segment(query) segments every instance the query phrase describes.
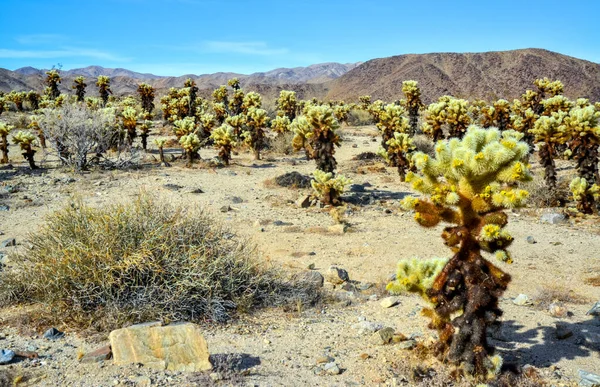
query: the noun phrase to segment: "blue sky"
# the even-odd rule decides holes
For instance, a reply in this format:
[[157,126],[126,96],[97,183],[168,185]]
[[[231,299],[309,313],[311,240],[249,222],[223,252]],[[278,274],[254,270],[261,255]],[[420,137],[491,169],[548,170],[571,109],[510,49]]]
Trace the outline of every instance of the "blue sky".
[[220,71],[246,73],[326,62],[354,62],[407,53],[492,51],[533,47],[543,48],[600,63],[600,31],[597,27],[597,19],[600,12],[600,1],[578,1],[576,6],[566,1],[459,1],[414,0],[410,1],[307,0],[303,1],[177,0],[1,0],[0,15],[0,67],[13,70],[25,66],[48,68],[59,63],[66,69],[95,65],[127,68],[135,71],[166,75],[200,74]]

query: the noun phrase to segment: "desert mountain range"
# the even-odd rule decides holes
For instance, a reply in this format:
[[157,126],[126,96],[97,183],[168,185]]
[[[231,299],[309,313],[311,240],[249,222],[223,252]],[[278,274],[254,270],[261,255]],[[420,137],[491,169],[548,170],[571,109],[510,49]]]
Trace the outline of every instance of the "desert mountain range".
[[[237,77],[245,91],[258,91],[267,99],[275,97],[282,89],[295,90],[301,98],[320,98],[356,101],[358,96],[368,94],[374,99],[390,101],[402,98],[401,85],[404,80],[414,79],[420,83],[424,102],[429,103],[445,94],[466,98],[515,98],[532,86],[533,79],[544,77],[561,80],[565,86],[565,95],[572,98],[587,97],[594,101],[600,101],[600,64],[541,49],[522,49],[518,50],[478,53],[450,53],[408,54],[370,60],[366,62],[345,64],[333,63],[316,64],[308,67],[284,68],[248,75],[232,73],[221,73],[172,77],[138,73],[127,69],[108,69],[97,66],[61,71],[63,78],[62,91],[71,93],[72,80],[79,74],[88,78],[88,96],[96,93],[95,80],[98,75],[108,75],[111,79],[111,86],[114,93],[119,95],[135,93],[138,83],[145,81],[158,89],[157,95],[162,95],[171,87],[182,87],[186,78],[194,78],[203,96],[209,96],[213,89],[227,82],[229,78]],[[12,71],[0,68],[0,90],[7,92],[11,90],[43,90],[44,70],[25,67]]]

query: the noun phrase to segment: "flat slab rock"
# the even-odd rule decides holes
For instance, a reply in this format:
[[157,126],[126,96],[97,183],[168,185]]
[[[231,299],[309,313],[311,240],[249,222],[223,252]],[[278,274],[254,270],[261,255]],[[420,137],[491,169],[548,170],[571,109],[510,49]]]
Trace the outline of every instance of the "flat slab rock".
[[114,365],[123,365],[135,363],[140,363],[152,368],[165,370],[196,372],[210,370],[212,366],[209,360],[208,345],[198,325],[191,323],[183,323],[164,326],[157,322],[141,324],[113,331],[109,335],[110,345],[112,349],[113,361]]

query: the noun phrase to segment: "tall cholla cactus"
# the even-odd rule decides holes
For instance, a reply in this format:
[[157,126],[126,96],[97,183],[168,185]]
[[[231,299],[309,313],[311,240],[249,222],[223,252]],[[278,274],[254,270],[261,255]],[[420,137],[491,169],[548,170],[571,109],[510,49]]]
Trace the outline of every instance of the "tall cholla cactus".
[[29,116],[30,122],[27,129],[31,129],[35,131],[38,135],[39,142],[42,149],[46,149],[47,148],[45,135],[43,130],[40,126],[39,122],[41,117],[34,115]]
[[600,203],[600,186],[597,184],[590,184],[585,178],[577,177],[570,182],[570,189],[573,196],[573,199],[577,201],[577,209],[581,212],[587,214],[593,214],[596,206]]
[[243,114],[233,116],[229,116],[225,119],[225,123],[233,128],[234,138],[237,140],[241,140],[242,138],[243,133],[243,129],[246,124],[246,116]]
[[174,121],[174,133],[178,139],[185,135],[191,134],[196,132],[197,128],[196,126],[195,119],[191,117],[186,117],[179,120]]
[[142,109],[147,113],[148,117],[152,112],[154,108],[155,89],[150,85],[146,83],[140,83],[138,87],[137,91],[141,99]]
[[224,122],[228,115],[227,109],[225,104],[221,102],[217,103],[216,102],[211,104],[216,117],[218,123],[221,124]]
[[542,79],[535,79],[534,83],[538,88],[539,93],[541,98],[542,99],[546,98],[547,95],[551,97],[564,93],[564,86],[561,81],[557,80],[552,81],[546,77]]
[[209,113],[207,113],[200,115],[199,120],[199,121],[201,128],[201,137],[202,139],[206,139],[210,137],[212,131],[216,124],[214,115]]
[[359,105],[360,109],[361,109],[368,112],[371,104],[371,96],[369,95],[362,95],[364,96],[359,96]]
[[235,90],[239,90],[240,88],[240,83],[238,78],[233,78],[228,80],[228,86],[232,87]]
[[225,165],[229,165],[231,158],[231,154],[232,150],[235,145],[235,139],[234,130],[229,124],[224,124],[217,128],[212,131],[210,138],[213,140],[215,148],[218,150],[218,157]]
[[425,116],[424,121],[422,125],[422,131],[427,135],[435,142],[436,142],[444,138],[443,129],[443,125],[445,122],[446,106],[446,102],[442,101],[438,101],[427,106],[425,112]]
[[26,99],[29,103],[31,107],[31,109],[35,111],[39,109],[39,104],[41,100],[41,96],[36,92],[35,91],[31,91],[26,94]]
[[482,126],[485,128],[492,127],[496,127],[501,130],[506,130],[510,128],[510,120],[511,108],[510,104],[507,100],[503,99],[499,99],[492,104],[481,109],[482,117]]
[[281,136],[285,133],[289,131],[291,122],[290,123],[290,119],[286,116],[276,116],[271,122],[271,129],[278,134],[277,135],[277,136]]
[[3,112],[7,109],[7,102],[6,98],[2,95],[0,95],[0,116],[1,116]]
[[298,109],[298,104],[296,95],[295,91],[281,90],[279,96],[276,101],[278,111],[278,115],[286,116],[291,121],[295,120]]
[[242,105],[242,111],[246,114],[248,114],[249,110],[253,108],[257,108],[257,109],[261,108],[262,104],[262,98],[259,93],[253,92],[248,92],[244,97]]
[[311,126],[304,114],[295,118],[290,125],[290,129],[294,132],[294,136],[292,140],[292,148],[296,151],[304,150],[307,160],[312,159],[312,149],[310,145],[309,139],[312,135]]
[[83,76],[79,76],[74,79],[72,87],[75,91],[75,93],[77,97],[77,102],[84,102],[85,98],[87,84],[85,83],[85,79]]
[[127,132],[127,138],[129,145],[132,145],[134,140],[137,136],[136,128],[137,124],[137,111],[132,107],[126,107],[122,113],[122,117],[123,127]]
[[181,137],[179,141],[187,156],[188,161],[186,165],[189,167],[192,165],[194,159],[201,158],[198,152],[202,144],[198,136],[194,133],[190,133]]
[[421,99],[421,92],[417,81],[412,80],[408,80],[403,82],[402,87],[402,92],[404,93],[406,100],[406,108],[408,112],[409,122],[409,134],[413,136],[416,134],[418,128],[419,110],[424,106]]
[[345,123],[347,124],[348,119],[351,108],[351,105],[346,105],[343,101],[339,104],[337,104],[333,106],[334,111],[334,115],[336,119],[340,124]]
[[598,170],[600,138],[600,111],[597,111],[594,106],[589,105],[585,107],[574,107],[564,119],[565,127],[572,137],[571,146],[571,150],[577,161],[578,175],[591,183],[595,182],[600,185],[600,176]]
[[539,116],[528,103],[515,99],[511,108],[512,112],[510,116],[511,123],[511,127],[524,135],[523,139],[530,147],[530,152],[533,152],[534,142],[534,136],[529,132],[533,128]]
[[154,142],[158,148],[160,160],[162,166],[168,167],[171,165],[165,160],[164,153],[164,147],[167,141],[167,139],[163,138],[158,138],[154,140]]
[[395,132],[394,137],[388,141],[388,150],[382,154],[386,160],[388,160],[393,157],[395,161],[401,181],[405,181],[406,173],[410,166],[410,154],[414,149],[413,142],[411,136],[407,133]]
[[109,98],[109,94],[112,94],[112,90],[110,88],[110,79],[108,76],[100,75],[97,80],[96,85],[98,88],[99,93],[104,107],[107,103]]
[[33,148],[33,146],[36,136],[28,132],[20,131],[13,137],[13,143],[18,144],[23,152],[22,155],[28,162],[31,170],[39,168],[35,165],[34,156],[36,152]]
[[382,138],[381,147],[384,149],[382,153],[386,153],[389,166],[397,166],[396,153],[391,153],[387,154],[388,147],[389,147],[389,141],[393,139],[396,132],[408,133],[409,129],[409,120],[404,117],[405,110],[402,106],[394,104],[388,104],[377,114],[376,121],[377,128],[381,131]]
[[469,103],[467,100],[449,97],[445,104],[443,117],[445,122],[448,126],[449,136],[452,137],[462,138],[471,122],[471,119],[469,115]]
[[188,97],[187,117],[190,117],[194,115],[195,111],[197,94],[199,90],[194,80],[188,77],[184,83],[184,89]]
[[335,146],[340,146],[340,138],[335,132],[339,125],[333,114],[333,109],[327,106],[313,106],[308,109],[306,116],[307,121],[310,126],[310,132],[307,136],[311,150],[310,154],[311,158],[315,160],[317,164],[317,169],[328,173],[333,172],[337,168],[337,163],[334,156],[335,152]]
[[248,111],[246,117],[246,123],[248,130],[243,135],[253,151],[255,160],[260,160],[260,153],[264,146],[265,140],[265,134],[264,130],[269,124],[269,118],[267,112],[263,109],[251,107]]
[[494,128],[488,130],[472,125],[462,140],[454,139],[436,144],[435,158],[419,152],[413,157],[420,174],[409,174],[406,180],[412,182],[415,189],[429,197],[423,198],[406,197],[402,203],[405,209],[414,209],[416,222],[426,227],[434,227],[442,221],[454,225],[445,228],[442,234],[445,244],[453,250],[454,256],[445,262],[439,259],[424,265],[417,261],[401,261],[396,280],[387,286],[391,292],[411,291],[420,293],[434,306],[423,313],[431,319],[430,328],[438,330],[439,339],[434,350],[442,359],[461,366],[461,370],[482,379],[493,376],[501,363],[500,357],[492,357],[494,350],[487,341],[487,329],[502,313],[498,306],[498,300],[507,287],[511,277],[482,256],[482,251],[493,254],[501,261],[512,262],[507,250],[513,239],[505,229],[509,218],[503,210],[523,206],[528,192],[514,187],[516,183],[532,179],[527,166],[523,161],[529,152],[527,143],[519,141],[523,135],[511,130],[502,132]]
[[2,153],[2,158],[0,159],[0,163],[5,164],[9,162],[8,155],[9,151],[8,146],[8,136],[11,131],[14,127],[5,123],[6,122],[0,122],[0,150]]
[[140,126],[140,130],[141,134],[140,134],[142,146],[142,150],[147,151],[147,140],[150,135],[150,131],[153,125],[153,122],[149,120],[144,120],[144,122],[142,122]]
[[555,113],[564,112],[568,112],[575,104],[567,98],[562,95],[557,95],[552,97],[545,99],[541,101],[544,109],[542,114],[545,116],[550,116]]
[[62,80],[57,70],[53,69],[45,73],[47,76],[45,82],[48,88],[47,91],[47,95],[49,99],[54,100],[61,94],[58,88],[58,84],[60,84]]
[[556,186],[557,180],[554,158],[556,151],[555,147],[566,142],[569,137],[565,125],[562,123],[567,113],[562,112],[555,113],[550,116],[542,116],[535,122],[534,127],[529,132],[534,135],[534,140],[538,145],[540,160],[545,170],[545,179],[547,187],[553,190]]
[[9,101],[14,103],[18,111],[21,112],[24,110],[23,103],[26,96],[26,93],[22,92],[13,91],[6,95],[6,97]]
[[339,205],[340,201],[339,198],[344,191],[346,186],[352,183],[349,179],[341,175],[338,175],[334,177],[332,172],[324,172],[318,169],[313,172],[313,178],[311,181],[311,185],[316,195],[321,202],[326,205]]
[[226,106],[228,103],[228,91],[226,86],[223,85],[213,91],[213,97],[214,103],[222,103]]
[[242,107],[245,94],[242,89],[235,89],[233,95],[228,104],[229,110],[229,114],[232,115],[238,115],[242,113],[243,111]]

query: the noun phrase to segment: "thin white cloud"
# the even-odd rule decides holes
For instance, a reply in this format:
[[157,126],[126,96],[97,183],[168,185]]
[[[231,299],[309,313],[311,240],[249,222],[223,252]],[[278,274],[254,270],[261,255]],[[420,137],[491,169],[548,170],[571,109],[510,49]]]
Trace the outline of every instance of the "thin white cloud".
[[56,34],[30,34],[26,35],[21,35],[16,37],[15,40],[17,43],[25,45],[48,44],[52,43],[55,44],[59,42],[63,42],[67,39],[64,35]]
[[282,55],[286,54],[290,51],[284,48],[276,49],[268,47],[267,43],[263,42],[243,42],[221,41],[208,41],[204,43],[204,47],[208,52],[225,53],[231,53],[253,55],[271,56],[272,55]]
[[65,58],[82,57],[103,60],[107,60],[119,62],[126,62],[130,60],[129,58],[120,57],[110,53],[95,49],[75,48],[66,47],[58,50],[24,50],[4,49],[0,48],[0,58],[15,59],[21,59],[25,58],[32,59]]

